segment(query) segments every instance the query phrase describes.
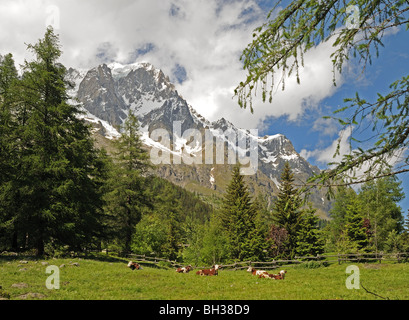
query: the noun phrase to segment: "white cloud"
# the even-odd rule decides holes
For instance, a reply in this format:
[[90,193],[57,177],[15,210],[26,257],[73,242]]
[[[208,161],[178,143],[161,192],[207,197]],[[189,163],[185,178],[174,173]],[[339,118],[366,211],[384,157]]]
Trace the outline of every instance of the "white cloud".
[[[340,131],[337,139],[332,142],[328,147],[322,149],[318,149],[310,151],[303,149],[301,150],[300,155],[307,160],[312,161],[310,160],[315,159],[315,162],[325,168],[328,163],[335,162],[339,162],[343,156],[350,153],[351,149],[349,139],[352,133],[352,128],[348,128]],[[335,155],[339,144],[339,154]]]
[[[354,150],[351,149],[350,139],[353,132],[353,127],[349,127],[340,131],[337,139],[332,142],[328,147],[321,149],[316,149],[311,151],[304,149],[301,150],[300,155],[310,162],[315,162],[321,169],[332,168],[336,165],[327,166],[330,163],[339,163],[345,155],[352,154]],[[363,163],[346,172],[344,176],[346,182],[352,182],[351,177],[355,177],[355,181],[365,181],[366,178],[372,175],[376,175],[381,167],[377,163],[378,158],[374,158]],[[408,154],[408,148],[403,148],[395,151],[392,155],[384,156],[385,162],[389,164],[395,170],[399,171],[401,165],[405,166],[404,161]],[[353,188],[359,188],[360,184],[356,184]],[[339,151],[335,156],[335,154],[339,145]]]
[[309,51],[305,56],[305,67],[301,71],[301,85],[297,84],[294,77],[286,80],[286,91],[277,90],[272,104],[255,101],[254,114],[239,108],[237,100],[233,98],[234,89],[246,76],[239,58],[243,50],[252,39],[252,31],[263,23],[267,13],[259,8],[255,0],[233,0],[229,1],[203,0],[192,1],[186,0],[165,1],[161,0],[121,0],[117,1],[99,0],[2,0],[0,4],[0,54],[12,52],[17,63],[21,64],[26,59],[31,58],[26,49],[25,43],[36,43],[44,34],[46,21],[58,21],[58,32],[63,48],[62,62],[68,67],[90,68],[100,63],[114,60],[121,63],[134,62],[133,59],[150,62],[162,70],[177,82],[177,78],[171,74],[176,70],[184,70],[182,83],[176,83],[177,90],[197,111],[210,120],[225,117],[238,126],[246,128],[257,128],[266,117],[288,115],[290,120],[295,120],[308,109],[315,108],[318,103],[334,93],[335,89],[332,84],[332,64],[329,56],[332,49],[332,42],[328,41]]

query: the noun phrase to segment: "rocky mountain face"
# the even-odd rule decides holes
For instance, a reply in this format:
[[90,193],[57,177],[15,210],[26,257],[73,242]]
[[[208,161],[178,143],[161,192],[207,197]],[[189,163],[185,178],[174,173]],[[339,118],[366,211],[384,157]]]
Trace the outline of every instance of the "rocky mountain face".
[[[281,134],[259,137],[255,132],[238,128],[224,118],[214,122],[210,122],[200,115],[180,95],[164,73],[147,63],[139,63],[128,65],[115,64],[104,64],[89,70],[77,70],[70,68],[67,77],[75,87],[69,92],[73,98],[77,98],[85,112],[84,119],[93,123],[97,134],[108,139],[114,139],[119,136],[119,129],[131,110],[138,116],[142,133],[142,138],[151,154],[151,160],[158,166],[154,170],[156,174],[190,190],[206,195],[221,195],[230,179],[231,168],[237,161],[241,162],[249,188],[255,194],[261,194],[270,204],[277,193],[282,169],[287,160],[291,166],[297,183],[301,184],[309,177],[319,172],[318,168],[310,164],[296,152],[290,140]],[[329,204],[322,191],[316,190],[310,197],[320,216],[325,218],[329,209]]]

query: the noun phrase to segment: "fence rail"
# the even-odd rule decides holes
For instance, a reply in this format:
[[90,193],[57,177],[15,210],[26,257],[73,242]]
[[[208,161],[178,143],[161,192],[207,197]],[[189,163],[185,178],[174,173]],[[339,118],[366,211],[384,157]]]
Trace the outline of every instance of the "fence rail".
[[[259,262],[260,261],[242,261],[229,264],[219,264],[221,268],[236,270],[246,269],[250,266],[255,267],[260,267],[264,269],[275,269],[287,265],[302,264],[311,261],[324,262],[329,264],[334,263],[340,264],[346,262],[376,262],[381,263],[384,261],[409,262],[409,253],[362,253],[358,254],[342,254],[328,255],[306,256],[295,256],[295,258],[290,260],[275,260]],[[146,262],[156,264],[162,261],[169,263],[174,267],[180,267],[186,265],[178,262],[167,259],[142,255],[132,254],[128,254],[127,257],[138,262]],[[205,266],[194,266],[195,269],[208,268]]]

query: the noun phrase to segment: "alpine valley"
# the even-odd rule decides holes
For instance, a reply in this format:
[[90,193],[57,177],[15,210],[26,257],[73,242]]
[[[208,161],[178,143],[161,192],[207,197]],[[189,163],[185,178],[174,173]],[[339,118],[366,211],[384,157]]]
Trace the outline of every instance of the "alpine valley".
[[[100,65],[90,70],[68,69],[67,78],[74,86],[69,92],[73,103],[81,103],[80,107],[84,112],[82,118],[93,125],[93,132],[97,143],[109,151],[110,141],[120,136],[119,129],[131,111],[138,116],[142,139],[151,154],[167,155],[171,162],[158,164],[153,171],[157,175],[170,181],[186,189],[197,193],[208,199],[222,196],[231,177],[231,170],[234,164],[228,160],[229,149],[239,153],[241,149],[238,140],[232,142],[232,134],[246,139],[249,144],[257,145],[257,171],[253,174],[246,175],[246,182],[254,196],[261,196],[270,205],[277,194],[281,173],[285,162],[289,162],[294,174],[296,184],[301,184],[321,170],[309,163],[296,152],[290,140],[281,134],[261,137],[254,135],[251,131],[238,128],[224,118],[211,122],[196,112],[193,107],[178,92],[167,76],[160,70],[148,63],[138,63],[126,65],[114,63]],[[321,218],[327,218],[330,203],[325,196],[325,190],[316,189],[309,198]],[[205,138],[210,132],[216,141],[222,141],[226,146],[223,152],[223,161],[205,162],[205,152],[215,151],[217,144],[211,143]],[[151,137],[159,128],[169,133],[169,142]],[[191,129],[201,133],[202,140],[186,139],[183,133]]]

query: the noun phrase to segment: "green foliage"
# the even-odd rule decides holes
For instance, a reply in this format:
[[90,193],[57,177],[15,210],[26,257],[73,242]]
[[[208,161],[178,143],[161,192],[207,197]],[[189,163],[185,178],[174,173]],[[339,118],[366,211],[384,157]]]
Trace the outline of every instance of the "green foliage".
[[293,186],[294,178],[291,168],[287,161],[282,172],[279,190],[279,193],[273,207],[273,214],[274,224],[281,228],[285,229],[287,233],[286,248],[286,252],[287,256],[294,256],[297,245],[297,238],[300,227],[302,212],[301,208],[302,204],[302,201],[298,194],[297,189]]
[[[240,107],[244,108],[248,105],[253,112],[252,97],[261,87],[263,101],[272,101],[276,85],[276,73],[284,91],[286,78],[295,74],[297,82],[302,82],[299,71],[304,65],[304,54],[319,45],[328,42],[332,44],[333,82],[336,86],[336,72],[342,73],[344,63],[351,59],[356,59],[364,71],[367,64],[372,62],[372,56],[379,56],[379,49],[383,44],[382,40],[389,29],[405,25],[407,31],[409,27],[408,16],[409,6],[408,1],[398,0],[390,2],[385,0],[347,1],[294,0],[281,9],[279,0],[268,16],[268,21],[253,32],[253,40],[243,52],[241,59],[248,76],[236,87],[235,91]],[[351,141],[359,142],[354,136],[354,128],[361,133],[363,128],[370,128],[374,143],[372,147],[358,148],[346,155],[330,169],[325,171],[310,179],[311,184],[323,184],[330,188],[335,184],[351,184],[368,181],[375,178],[409,171],[407,155],[401,158],[399,170],[384,171],[391,168],[391,161],[408,145],[409,131],[409,119],[408,98],[409,76],[405,76],[391,84],[387,94],[378,94],[377,100],[373,102],[366,101],[357,93],[355,97],[345,100],[346,106],[342,106],[335,112],[334,117],[343,126],[352,130]],[[351,7],[358,15],[356,25],[352,25]],[[362,176],[356,177],[357,169],[366,169]]]
[[183,252],[183,260],[194,265],[210,265],[219,264],[228,261],[230,257],[229,239],[227,237],[217,218],[213,217],[210,221],[202,225],[196,224],[193,232],[189,236],[188,241],[188,245]]
[[364,220],[361,203],[356,199],[347,205],[345,219],[345,233],[348,239],[355,244],[358,250],[366,248],[368,244],[368,239],[366,231],[364,227]]
[[365,216],[369,219],[371,226],[372,238],[374,247],[379,250],[383,250],[384,243],[391,231],[396,231],[399,235],[403,230],[403,217],[402,210],[398,204],[405,196],[401,187],[400,188],[401,182],[396,179],[396,177],[391,176],[368,182],[363,185],[360,191],[359,196]]
[[404,195],[400,186],[401,183],[394,177],[386,177],[365,183],[360,190],[356,192],[350,188],[344,187],[340,188],[335,198],[330,214],[332,219],[326,228],[327,242],[327,250],[333,250],[334,246],[338,248],[339,252],[356,252],[363,249],[378,251],[389,250],[390,246],[387,239],[395,233],[399,235],[403,233],[403,216],[400,208],[397,203],[403,199]]
[[12,236],[12,246],[16,248],[20,246],[35,246],[39,255],[43,255],[45,243],[66,244],[78,249],[83,245],[93,242],[95,237],[101,232],[100,218],[101,214],[101,178],[104,174],[104,164],[100,161],[99,154],[93,145],[88,127],[77,117],[79,110],[68,102],[67,89],[69,85],[65,80],[66,68],[58,62],[61,54],[58,38],[50,27],[36,45],[28,45],[28,49],[35,55],[36,59],[30,62],[24,62],[22,79],[17,79],[10,54],[4,61],[0,76],[3,87],[1,94],[2,107],[1,128],[7,131],[4,139],[1,143],[8,153],[1,153],[0,165],[8,161],[7,157],[12,156],[12,160],[5,171],[7,175],[1,178],[0,196],[5,202],[7,211],[2,213],[0,223],[10,231]]
[[135,230],[133,234],[132,240],[131,247],[132,252],[139,254],[143,254],[153,256],[159,256],[162,252],[167,240],[166,236],[167,232],[166,227],[162,220],[159,216],[151,214],[147,214],[142,217],[140,222],[135,226]]
[[3,59],[0,55],[0,204],[0,249],[2,244],[9,245],[15,248],[17,247],[15,236],[16,221],[14,215],[18,210],[19,205],[15,199],[15,181],[17,173],[17,161],[16,138],[17,122],[13,115],[14,108],[13,103],[13,96],[18,78],[17,71],[11,54],[7,54]]
[[318,225],[319,218],[315,214],[316,210],[309,206],[302,215],[300,224],[297,236],[297,255],[302,256],[315,256],[324,252],[324,245],[322,236],[320,231]]
[[110,224],[112,234],[116,239],[120,238],[122,243],[122,249],[125,251],[130,251],[130,245],[135,226],[141,219],[144,208],[151,206],[151,197],[147,191],[144,175],[149,166],[147,153],[142,147],[139,131],[139,124],[136,117],[131,112],[124,125],[121,136],[115,143],[117,150],[114,161],[107,184],[107,191],[105,195],[105,200],[106,204],[105,208],[112,220]]
[[152,195],[152,202],[151,207],[147,207],[143,212],[141,221],[137,223],[133,232],[131,247],[131,251],[135,253],[159,256],[174,260],[186,255],[186,251],[191,247],[199,248],[195,244],[194,238],[199,236],[202,227],[209,219],[212,208],[192,193],[164,179],[154,176],[150,176],[145,179],[145,188],[147,193]]
[[257,223],[258,219],[257,217],[258,213],[257,208],[253,203],[243,177],[240,173],[240,168],[237,166],[233,168],[231,181],[227,187],[227,190],[219,216],[222,226],[225,231],[228,238],[231,252],[231,258],[240,260],[251,259],[262,259],[264,250],[266,249],[265,244],[264,237]]

